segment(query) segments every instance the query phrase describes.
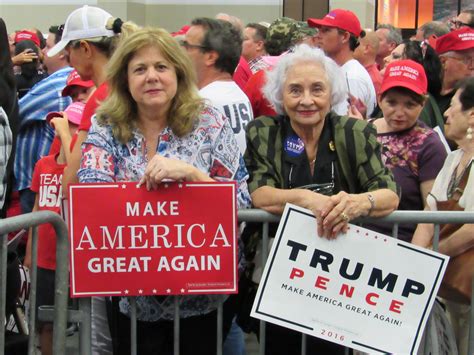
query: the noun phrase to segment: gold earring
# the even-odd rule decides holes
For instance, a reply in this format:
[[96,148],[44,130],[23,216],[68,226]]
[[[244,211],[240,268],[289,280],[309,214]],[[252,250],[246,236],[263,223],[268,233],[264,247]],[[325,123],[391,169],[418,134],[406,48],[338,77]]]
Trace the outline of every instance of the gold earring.
[[466,137],[468,140],[472,140],[473,136],[473,129],[470,127],[468,127],[466,135]]

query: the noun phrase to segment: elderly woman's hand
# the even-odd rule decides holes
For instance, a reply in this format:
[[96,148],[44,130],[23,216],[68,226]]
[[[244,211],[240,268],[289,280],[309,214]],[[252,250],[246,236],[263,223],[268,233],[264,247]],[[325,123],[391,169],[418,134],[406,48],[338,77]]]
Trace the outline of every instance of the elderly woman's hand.
[[165,181],[213,181],[208,176],[193,166],[189,164],[179,160],[164,157],[157,154],[148,162],[144,175],[139,182],[139,187],[145,182],[147,190],[156,190],[159,184]]
[[[343,204],[345,204],[347,199],[337,198],[335,197],[341,195],[339,194],[335,196],[328,196],[313,192],[309,202],[305,204],[314,214],[317,220],[318,230],[318,234],[320,237],[324,237],[328,239],[334,239],[341,231],[344,232],[347,230],[347,226],[350,219],[347,214],[347,218],[342,218],[339,212],[338,216],[336,211],[340,210],[343,211],[343,208],[341,204],[341,199],[343,200]],[[341,193],[347,195],[349,194],[343,193]]]
[[318,230],[318,235],[322,237],[327,237],[328,239],[332,239],[332,235],[326,232],[323,228],[324,213],[328,207],[327,206],[331,204],[330,197],[325,195],[314,192],[312,192],[308,202],[304,206],[312,211],[317,220]]
[[364,195],[360,194],[350,194],[342,191],[337,194],[329,197],[325,205],[321,207],[321,214],[318,220],[318,233],[322,236],[329,238],[334,238],[341,232],[347,232],[349,221],[363,215],[367,215],[370,208],[370,203]]

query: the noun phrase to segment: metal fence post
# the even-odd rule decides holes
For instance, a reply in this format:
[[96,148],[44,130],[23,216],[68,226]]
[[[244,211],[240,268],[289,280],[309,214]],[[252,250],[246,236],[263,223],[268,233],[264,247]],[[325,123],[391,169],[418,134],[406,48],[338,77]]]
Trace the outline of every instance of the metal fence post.
[[217,337],[216,335],[217,340],[217,344],[216,355],[222,355],[223,347],[223,304],[225,300],[223,296],[218,305],[217,312]]
[[440,226],[439,224],[435,224],[434,227],[433,245],[433,249],[434,251],[438,251],[439,246],[439,242]]
[[55,293],[53,337],[53,354],[66,354],[66,336],[65,332],[67,327],[67,315],[68,303],[69,281],[69,242],[67,226],[58,214],[51,212],[55,216],[50,216],[54,228],[57,236],[56,245],[56,264],[62,267],[57,267],[55,273]]
[[392,237],[398,239],[398,227],[399,227],[398,223],[395,223],[392,228]]
[[474,354],[474,309],[472,299],[472,295],[474,295],[474,275],[473,277],[472,283],[471,296],[470,319],[470,326],[469,337],[468,350],[468,354]]
[[[37,241],[38,235],[37,230],[39,229],[34,225],[32,233],[32,245],[31,258],[30,281],[30,299],[29,310],[30,308],[28,323],[29,334],[35,334],[36,330],[36,319],[37,313],[35,312],[36,308],[36,300],[37,278]],[[28,341],[28,354],[33,355],[36,353],[35,344],[35,336],[29,336]]]
[[306,355],[307,351],[307,335],[303,333],[302,332],[301,347],[301,355]]
[[92,328],[91,324],[92,318],[91,316],[92,300],[91,298],[79,298],[79,308],[81,316],[81,320],[79,330],[79,334],[80,340],[79,344],[80,348],[80,354],[82,355],[91,354],[91,346]]
[[174,303],[174,323],[173,321],[174,329],[174,355],[179,355],[180,329],[179,330],[180,319],[179,298],[175,296]]
[[[264,221],[262,228],[262,268],[265,264],[268,257],[269,249],[268,251],[269,235],[269,223]],[[265,354],[266,344],[266,321],[260,321],[259,338],[259,350],[261,355]]]
[[[7,218],[0,221],[0,235],[5,235],[0,246],[0,256],[2,264],[0,272],[0,276],[6,274],[6,256],[7,252],[6,239],[6,234],[21,229],[27,229],[31,227],[46,223],[51,223],[55,230],[57,237],[57,249],[56,256],[58,265],[68,265],[68,242],[67,226],[61,218],[59,214],[49,211],[40,211]],[[66,344],[66,335],[65,333],[67,318],[68,267],[56,269],[54,324],[53,331],[53,354],[65,354]],[[0,354],[3,354],[5,343],[5,328],[3,324],[0,328]],[[4,323],[5,315],[5,309],[4,305],[0,311],[0,315],[3,315],[2,323]],[[6,285],[1,284],[2,288],[2,295],[6,290]],[[6,298],[2,296],[0,302],[0,306]],[[5,277],[2,277],[1,283],[5,282]],[[30,333],[29,336],[34,338],[35,334]]]
[[0,355],[4,355],[5,337],[5,322],[4,320],[6,316],[6,293],[7,261],[7,234],[0,234],[0,263],[1,261],[0,270],[0,285],[1,289],[0,300],[0,318],[1,322],[0,327]]
[[129,297],[129,301],[131,306],[131,315],[130,319],[131,325],[130,330],[131,328],[131,343],[130,341],[131,347],[131,353],[132,355],[136,355],[137,353],[137,315],[136,298],[134,297]]

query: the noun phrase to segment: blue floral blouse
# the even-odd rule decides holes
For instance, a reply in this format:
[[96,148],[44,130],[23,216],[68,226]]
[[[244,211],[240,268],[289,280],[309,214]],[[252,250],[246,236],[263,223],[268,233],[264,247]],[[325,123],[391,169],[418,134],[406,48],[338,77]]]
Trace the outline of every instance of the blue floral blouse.
[[[239,208],[248,208],[251,203],[247,185],[248,174],[231,127],[227,119],[216,109],[206,105],[190,133],[182,137],[175,136],[169,127],[165,128],[160,135],[157,153],[168,158],[178,159],[192,165],[202,171],[208,173],[210,177],[218,181],[236,180],[238,186],[237,195]],[[92,119],[92,125],[87,138],[82,147],[82,160],[78,175],[80,183],[127,181],[139,181],[144,173],[148,161],[145,138],[138,129],[134,129],[132,139],[126,144],[120,143],[113,135],[111,125],[98,125],[95,115]],[[170,296],[157,298],[153,296],[137,296],[136,300],[137,304],[137,319],[143,321],[173,320],[174,316],[174,297]],[[222,295],[179,296],[180,312],[180,317],[184,318],[208,313],[216,309],[218,304],[223,299]],[[123,314],[130,315],[130,304],[128,298],[122,298],[120,302],[120,309]],[[242,259],[239,252],[239,269]]]

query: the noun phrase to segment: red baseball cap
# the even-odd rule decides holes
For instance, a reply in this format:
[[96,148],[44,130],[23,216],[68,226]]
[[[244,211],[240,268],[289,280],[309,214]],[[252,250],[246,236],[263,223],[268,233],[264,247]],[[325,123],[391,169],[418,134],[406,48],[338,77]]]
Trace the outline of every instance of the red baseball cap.
[[63,97],[68,96],[70,96],[70,92],[72,87],[74,86],[78,86],[88,88],[95,86],[92,80],[85,81],[81,79],[81,78],[76,70],[73,70],[68,76],[67,78],[66,85],[62,91],[62,95]]
[[427,78],[424,69],[422,65],[412,60],[400,60],[391,63],[386,67],[380,91],[381,94],[394,87],[404,87],[418,94],[423,95],[427,93]]
[[[74,102],[67,107],[64,112],[67,114],[68,120],[70,122],[76,125],[79,125],[81,121],[84,108],[85,104],[81,102]],[[51,120],[56,117],[63,117],[63,113],[61,112],[51,112],[47,114],[46,119],[47,123],[50,123]]]
[[474,29],[465,26],[460,29],[451,32],[438,38],[436,42],[436,53],[441,54],[451,51],[459,51],[474,48]]
[[359,20],[355,14],[351,11],[343,9],[334,9],[329,12],[323,19],[308,18],[307,22],[310,27],[320,27],[322,26],[338,28],[349,32],[357,37],[361,36],[362,29]]
[[36,33],[30,31],[24,30],[22,31],[20,31],[16,32],[15,36],[14,43],[17,43],[25,40],[29,40],[34,42],[39,48],[40,46],[40,41]]
[[170,34],[174,37],[182,35],[185,35],[187,33],[191,26],[189,25],[184,25],[177,31]]

